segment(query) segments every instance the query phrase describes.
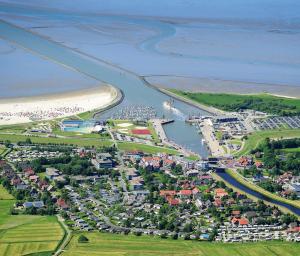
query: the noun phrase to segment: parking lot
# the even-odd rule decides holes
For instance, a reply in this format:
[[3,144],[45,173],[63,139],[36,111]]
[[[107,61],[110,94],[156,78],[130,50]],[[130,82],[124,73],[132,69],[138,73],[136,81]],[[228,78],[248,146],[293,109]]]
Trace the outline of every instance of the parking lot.
[[271,117],[264,119],[257,119],[253,120],[253,125],[256,130],[278,129],[282,128],[299,129],[300,127],[300,116],[284,116],[280,117]]

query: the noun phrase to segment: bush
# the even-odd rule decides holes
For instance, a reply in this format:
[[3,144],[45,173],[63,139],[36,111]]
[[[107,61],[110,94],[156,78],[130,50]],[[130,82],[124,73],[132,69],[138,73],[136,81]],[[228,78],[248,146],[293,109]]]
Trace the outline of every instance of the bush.
[[89,240],[86,236],[82,235],[80,235],[78,239],[78,242],[81,243],[85,243],[89,241]]

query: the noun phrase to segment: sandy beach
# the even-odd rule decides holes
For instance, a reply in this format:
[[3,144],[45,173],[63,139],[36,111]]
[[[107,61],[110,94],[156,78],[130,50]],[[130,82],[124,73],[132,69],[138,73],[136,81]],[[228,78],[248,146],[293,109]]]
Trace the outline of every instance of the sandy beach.
[[120,93],[117,89],[111,86],[103,86],[95,88],[66,93],[22,98],[16,98],[0,100],[0,125],[7,125],[12,124],[25,123],[34,121],[47,120],[69,116],[92,110],[105,108],[119,99]]

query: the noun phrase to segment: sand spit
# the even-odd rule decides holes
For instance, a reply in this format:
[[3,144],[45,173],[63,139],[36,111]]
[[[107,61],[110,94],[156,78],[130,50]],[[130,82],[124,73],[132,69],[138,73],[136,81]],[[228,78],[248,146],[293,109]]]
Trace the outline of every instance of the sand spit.
[[0,101],[0,125],[5,125],[22,123],[59,118],[73,115],[92,110],[98,110],[106,108],[111,104],[114,104],[120,97],[120,91],[111,86],[103,86],[95,88],[82,90],[74,92],[41,96],[21,98],[4,99]]

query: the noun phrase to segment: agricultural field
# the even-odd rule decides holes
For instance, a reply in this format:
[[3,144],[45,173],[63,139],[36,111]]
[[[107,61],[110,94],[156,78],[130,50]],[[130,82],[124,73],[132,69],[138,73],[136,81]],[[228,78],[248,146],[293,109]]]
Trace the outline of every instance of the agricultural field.
[[254,132],[253,134],[248,135],[248,139],[246,140],[245,141],[244,145],[241,150],[237,152],[236,156],[239,156],[248,154],[251,150],[256,148],[265,138],[275,139],[292,138],[300,137],[300,129],[281,129],[279,130],[271,130]]
[[146,236],[137,237],[132,235],[126,236],[122,235],[99,233],[83,233],[90,240],[86,243],[78,243],[79,234],[75,234],[68,245],[65,251],[62,255],[65,256],[77,255],[86,256],[84,255],[91,256],[95,255],[104,256],[115,255],[113,256],[125,255],[129,256],[140,255],[156,256],[161,255],[168,256],[170,255],[183,256],[187,255],[192,256],[232,256],[236,255],[243,256],[273,256],[277,255],[293,256],[298,255],[300,248],[300,244],[284,242],[262,242],[254,244],[243,243],[233,244],[228,244],[192,241],[178,240],[164,239]]
[[8,256],[13,255],[15,256],[43,252],[43,255],[50,255],[56,248],[64,235],[64,231],[57,221],[56,217],[52,216],[15,215],[10,215],[9,211],[15,200],[0,200],[0,256]]
[[248,95],[216,93],[196,93],[188,92],[172,89],[168,90],[180,96],[188,99],[207,106],[211,106],[225,111],[237,111],[243,109],[251,109],[268,113],[281,115],[300,114],[300,100],[274,96],[266,94]]

